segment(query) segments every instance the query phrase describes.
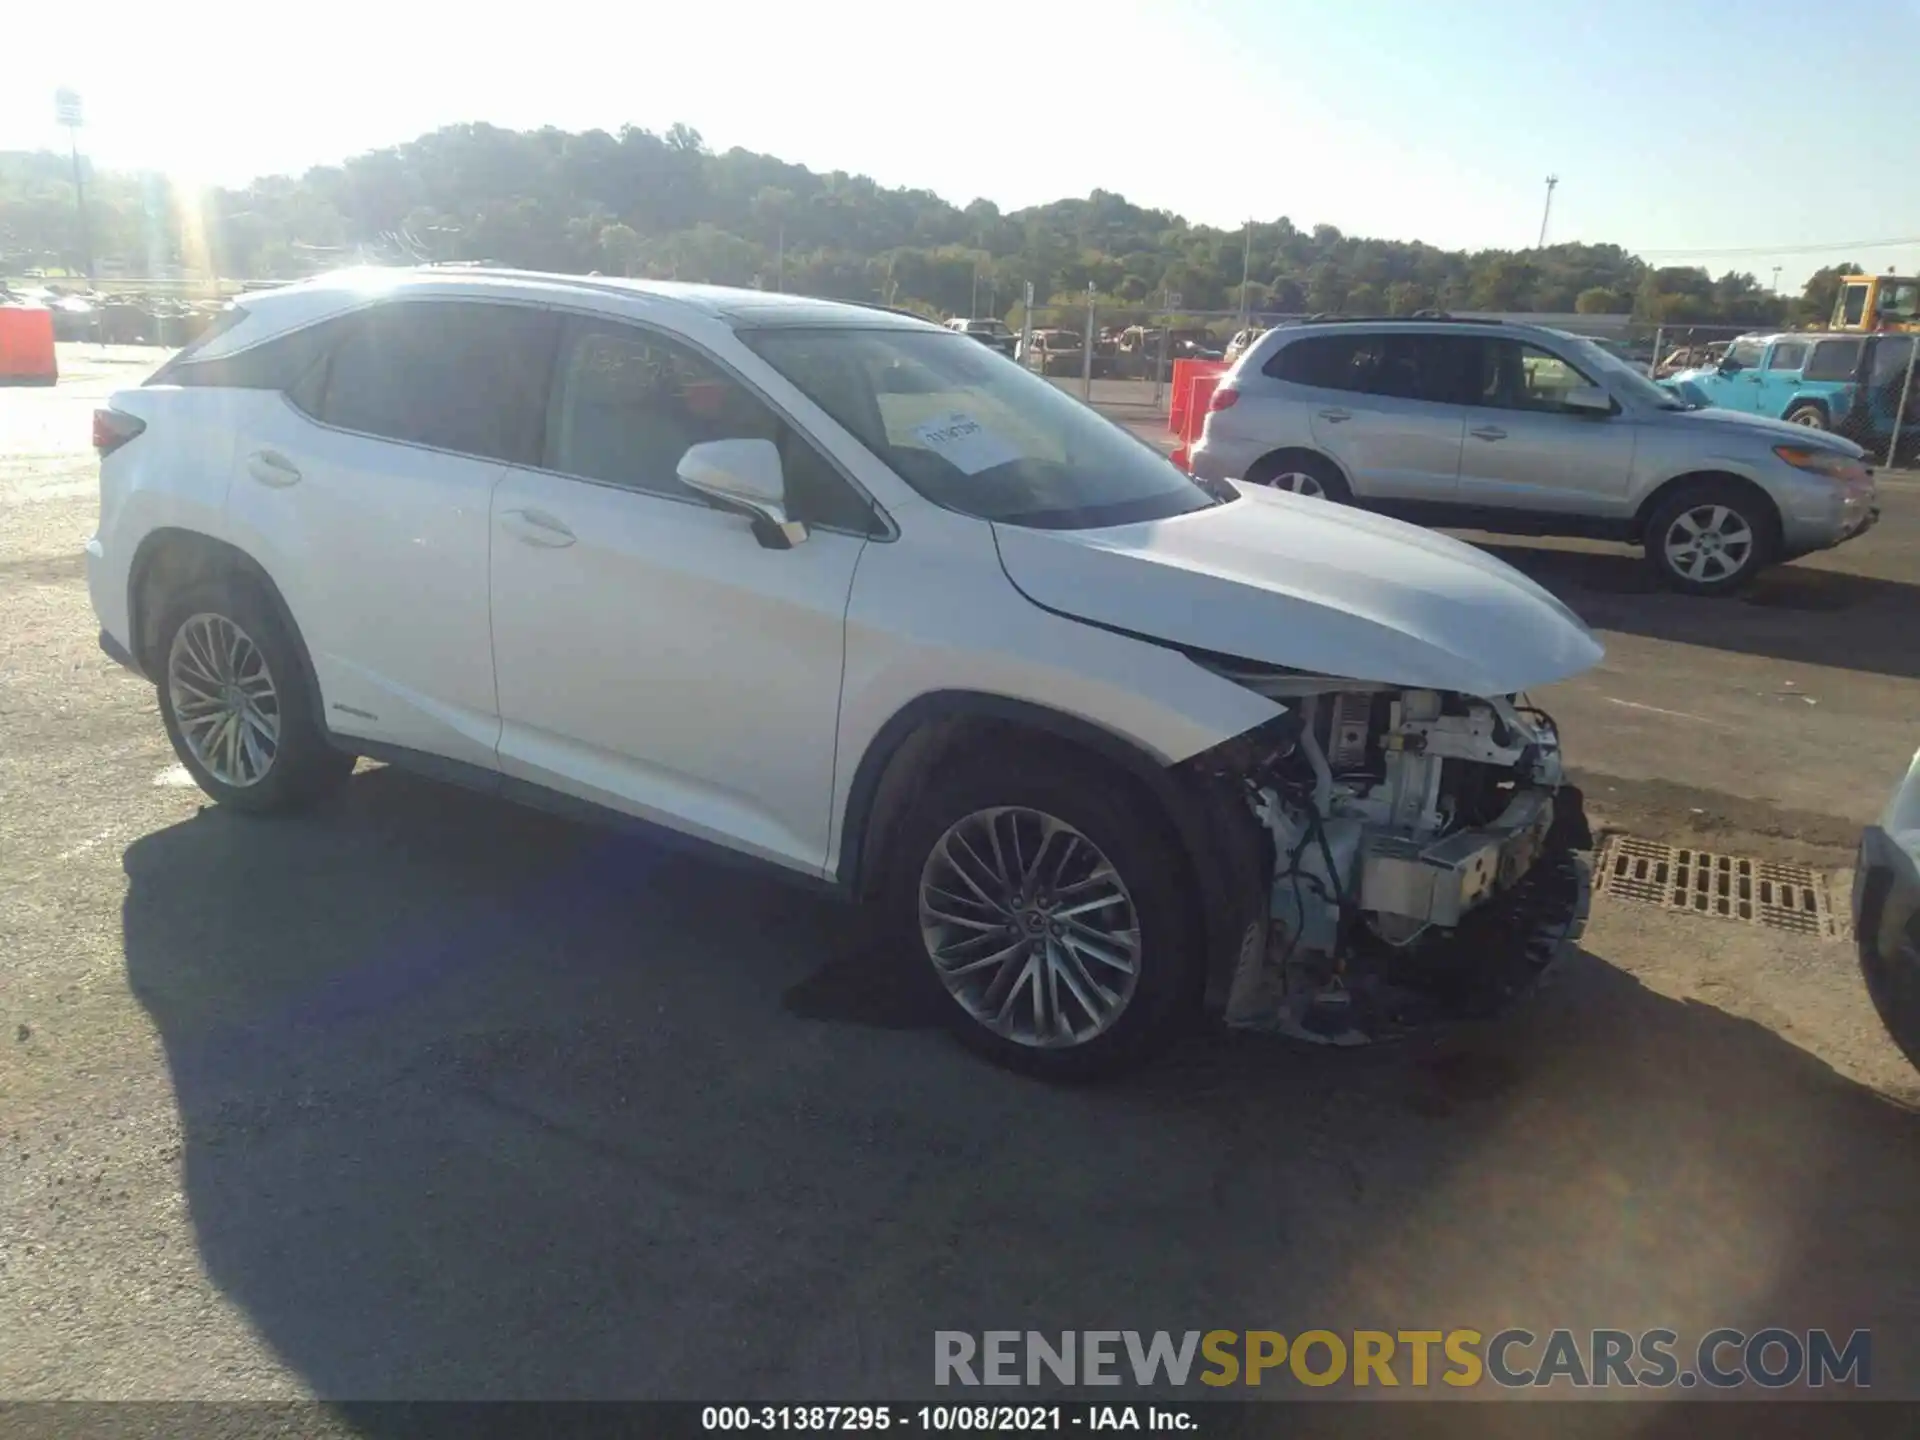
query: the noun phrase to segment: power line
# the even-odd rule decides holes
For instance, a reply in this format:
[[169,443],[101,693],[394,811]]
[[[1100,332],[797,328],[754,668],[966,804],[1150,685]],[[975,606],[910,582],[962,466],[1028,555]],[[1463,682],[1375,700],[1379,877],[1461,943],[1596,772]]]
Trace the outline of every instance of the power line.
[[1920,236],[1899,238],[1840,242],[1825,242],[1807,245],[1784,245],[1753,247],[1654,249],[1626,246],[1621,247],[1637,255],[1673,258],[1790,255],[1829,253],[1900,247],[1920,247]]

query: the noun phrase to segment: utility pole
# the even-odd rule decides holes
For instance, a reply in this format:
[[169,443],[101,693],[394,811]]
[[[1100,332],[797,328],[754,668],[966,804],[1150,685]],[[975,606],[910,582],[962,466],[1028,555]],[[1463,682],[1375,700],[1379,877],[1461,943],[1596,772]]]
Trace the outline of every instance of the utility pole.
[[969,318],[978,318],[979,265],[977,259],[973,266],[972,279],[972,292],[970,301]]
[[776,250],[776,293],[784,291],[784,219],[778,222]]
[[1775,295],[1779,295],[1779,276],[1783,267],[1777,265],[1772,268],[1772,290]]
[[1545,178],[1546,195],[1537,248],[1544,249],[1545,245],[1554,191],[1560,181],[1558,175],[1550,175]]
[[73,181],[75,189],[79,239],[85,272],[91,290],[94,277],[94,269],[81,169],[77,151],[77,131],[82,123],[82,102],[77,92],[62,87],[55,94],[56,122],[69,129]]

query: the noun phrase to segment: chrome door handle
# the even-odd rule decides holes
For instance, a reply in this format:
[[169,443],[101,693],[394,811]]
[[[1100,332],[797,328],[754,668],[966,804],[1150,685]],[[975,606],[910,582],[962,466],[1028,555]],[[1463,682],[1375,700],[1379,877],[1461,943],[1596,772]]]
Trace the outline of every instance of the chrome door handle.
[[1494,426],[1483,426],[1468,432],[1475,437],[1485,441],[1497,441],[1506,438],[1508,432],[1501,428]]
[[575,543],[577,537],[565,524],[547,513],[536,510],[510,510],[501,513],[502,526],[524,543],[543,548],[564,548]]
[[298,483],[302,477],[300,471],[283,456],[272,450],[261,450],[250,453],[247,460],[247,473],[256,481],[273,488],[286,488]]
[[1317,412],[1320,417],[1332,423],[1341,423],[1352,418],[1351,413],[1341,409],[1327,408]]

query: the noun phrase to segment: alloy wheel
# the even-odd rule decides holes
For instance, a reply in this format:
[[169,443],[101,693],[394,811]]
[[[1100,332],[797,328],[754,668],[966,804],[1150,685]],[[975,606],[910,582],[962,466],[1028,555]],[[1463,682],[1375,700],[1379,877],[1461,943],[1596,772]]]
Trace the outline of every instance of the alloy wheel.
[[923,866],[919,892],[920,925],[926,951],[946,991],[981,1025],[1007,1040],[1037,1049],[1082,1045],[1110,1028],[1125,1010],[1138,984],[1141,950],[1139,923],[1132,896],[1110,861],[1083,833],[1056,817],[1025,807],[995,807],[968,814],[943,832]]
[[1290,491],[1299,495],[1315,498],[1326,498],[1325,489],[1317,477],[1306,472],[1291,471],[1277,475],[1272,482],[1274,488]]
[[1671,570],[1691,581],[1712,583],[1726,580],[1744,570],[1754,554],[1755,536],[1752,527],[1739,513],[1721,504],[1702,504],[1681,512],[1669,526],[1663,541],[1664,552]]
[[176,633],[169,652],[166,671],[169,700],[182,737],[194,758],[216,781],[239,790],[257,784],[270,772],[279,752],[281,712],[278,692],[263,653],[253,639],[229,618],[212,612],[189,616]]

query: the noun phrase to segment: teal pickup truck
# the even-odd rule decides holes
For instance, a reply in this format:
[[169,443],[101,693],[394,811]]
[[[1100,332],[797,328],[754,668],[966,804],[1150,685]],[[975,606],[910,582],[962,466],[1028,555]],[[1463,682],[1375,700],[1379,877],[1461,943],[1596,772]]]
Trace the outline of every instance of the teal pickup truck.
[[[1734,342],[1718,365],[1682,371],[1661,382],[1688,401],[1785,420],[1813,428],[1841,431],[1869,446],[1884,445],[1895,426],[1900,393],[1917,336],[1910,334],[1836,334],[1787,332],[1744,336]],[[1909,400],[1901,431],[1909,438],[1920,425],[1920,396]]]

